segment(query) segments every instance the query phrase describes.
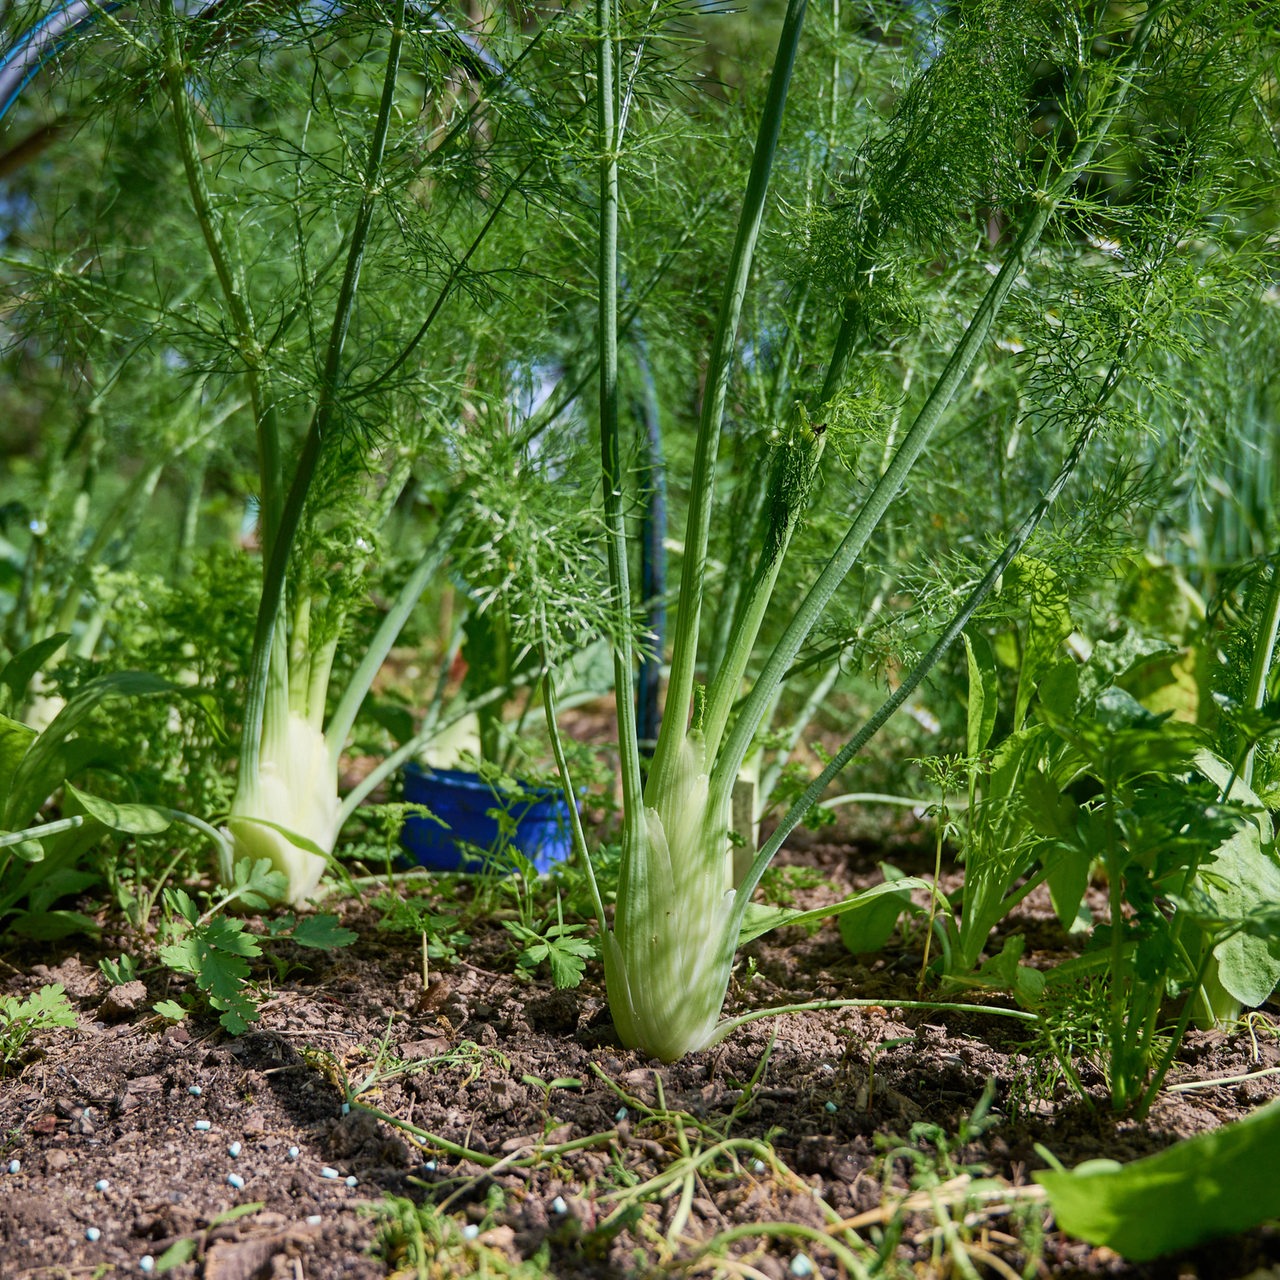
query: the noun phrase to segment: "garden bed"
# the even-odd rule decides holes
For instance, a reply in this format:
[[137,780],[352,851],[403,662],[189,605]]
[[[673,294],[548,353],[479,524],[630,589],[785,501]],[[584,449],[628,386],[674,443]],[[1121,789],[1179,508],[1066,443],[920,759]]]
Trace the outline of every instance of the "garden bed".
[[[819,1239],[838,1220],[888,1259],[887,1274],[950,1274],[958,1253],[981,1274],[1271,1277],[1280,1263],[1280,1233],[1269,1228],[1140,1268],[1057,1234],[1030,1184],[1042,1146],[1068,1166],[1098,1155],[1127,1161],[1243,1115],[1280,1092],[1280,1075],[1186,1092],[1165,1091],[1142,1125],[1111,1117],[1099,1079],[1092,1105],[1035,1084],[1034,1058],[1023,1025],[992,1016],[878,1009],[827,1011],[754,1022],[717,1048],[666,1067],[619,1048],[612,1036],[597,965],[575,991],[515,974],[510,935],[496,925],[473,929],[473,943],[423,987],[419,938],[378,930],[379,913],[350,901],[343,915],[361,941],[334,953],[296,952],[298,967],[271,986],[254,1029],[234,1040],[209,1021],[167,1026],[149,1007],[176,986],[157,977],[138,1007],[110,997],[92,951],[29,950],[4,956],[8,994],[60,981],[78,1008],[77,1027],[40,1036],[38,1055],[0,1084],[0,1125],[18,1172],[0,1173],[0,1275],[20,1277],[138,1272],[142,1258],[189,1257],[168,1274],[226,1279],[410,1275],[451,1275],[606,1276],[666,1271],[737,1276],[840,1275],[838,1260]],[[796,927],[750,945],[729,1008],[838,997],[915,999],[919,953],[898,940],[877,957],[848,956],[832,922],[811,936]],[[1280,1065],[1280,1039],[1264,1018],[1231,1034],[1189,1034],[1168,1083],[1234,1076]],[[795,891],[801,902],[874,880],[877,849],[823,838],[790,858],[819,870],[827,885]],[[1035,894],[1007,924],[1037,947],[1061,944]],[[423,1145],[367,1107],[444,1141]],[[926,872],[926,855],[894,851],[905,869]],[[347,1109],[343,1097],[369,1081]]]

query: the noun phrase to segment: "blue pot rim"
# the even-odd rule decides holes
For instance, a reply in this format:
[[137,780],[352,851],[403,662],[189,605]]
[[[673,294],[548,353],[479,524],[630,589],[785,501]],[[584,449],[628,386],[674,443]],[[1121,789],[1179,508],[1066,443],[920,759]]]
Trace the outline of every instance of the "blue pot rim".
[[[515,798],[510,794],[483,780],[479,774],[471,770],[446,769],[420,765],[414,762],[407,762],[402,768],[403,774],[417,782],[442,786],[468,792],[481,793],[498,801]],[[525,783],[517,779],[521,786],[518,803],[521,799],[527,803],[565,803],[565,793],[560,787],[545,787]]]

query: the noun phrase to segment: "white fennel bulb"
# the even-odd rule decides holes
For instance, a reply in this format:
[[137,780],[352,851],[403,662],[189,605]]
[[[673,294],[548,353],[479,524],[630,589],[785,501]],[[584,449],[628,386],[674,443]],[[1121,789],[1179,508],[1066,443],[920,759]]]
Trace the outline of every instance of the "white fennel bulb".
[[312,848],[331,854],[338,834],[339,806],[336,775],[324,734],[304,716],[290,710],[282,730],[265,734],[259,768],[253,777],[241,777],[227,824],[233,847],[232,860],[267,858],[288,880],[285,902],[295,907],[314,893],[328,862]]

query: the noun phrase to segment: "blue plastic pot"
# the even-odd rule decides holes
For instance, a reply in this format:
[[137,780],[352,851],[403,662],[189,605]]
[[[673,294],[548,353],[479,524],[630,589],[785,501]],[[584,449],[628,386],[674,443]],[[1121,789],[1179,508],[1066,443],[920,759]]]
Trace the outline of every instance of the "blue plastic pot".
[[493,857],[484,856],[500,849],[499,822],[492,812],[505,810],[515,824],[515,832],[506,843],[526,856],[541,873],[567,858],[572,851],[571,818],[562,789],[528,787],[517,797],[506,799],[475,773],[460,770],[430,769],[410,764],[404,767],[404,801],[422,804],[443,821],[447,827],[429,818],[407,818],[401,833],[401,844],[420,865],[439,871],[477,872],[494,869]]

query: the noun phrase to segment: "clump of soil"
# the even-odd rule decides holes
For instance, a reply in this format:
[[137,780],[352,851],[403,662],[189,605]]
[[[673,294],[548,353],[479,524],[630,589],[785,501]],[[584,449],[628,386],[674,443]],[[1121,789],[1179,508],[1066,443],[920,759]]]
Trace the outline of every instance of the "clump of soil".
[[[77,1028],[41,1035],[38,1055],[0,1084],[0,1277],[136,1274],[147,1256],[186,1279],[380,1277],[399,1266],[421,1275],[467,1275],[502,1264],[513,1274],[608,1278],[672,1270],[770,1278],[796,1274],[802,1249],[819,1275],[845,1275],[832,1252],[786,1232],[846,1220],[866,1242],[887,1238],[888,1274],[941,1274],[937,1216],[924,1212],[897,1220],[884,1204],[926,1182],[952,1195],[977,1173],[1026,1187],[1045,1147],[1067,1166],[1099,1155],[1127,1161],[1238,1117],[1280,1093],[1280,1075],[1161,1097],[1142,1125],[1111,1117],[1101,1090],[1087,1102],[1036,1083],[1024,1025],[995,1016],[866,1008],[783,1016],[748,1024],[715,1049],[666,1067],[619,1048],[608,1020],[598,966],[571,992],[517,974],[506,931],[488,928],[423,991],[419,937],[379,932],[376,913],[350,902],[343,921],[361,935],[351,949],[297,954],[299,966],[271,986],[252,1032],[232,1040],[211,1021],[168,1026],[150,1010],[174,979],[150,973],[144,990],[108,989],[91,952],[9,955],[7,993],[61,981],[80,1012]],[[747,947],[730,1012],[811,998],[914,999],[919,956],[897,947],[873,957],[848,956],[832,923],[810,935],[794,927]],[[1142,1268],[1047,1231],[1038,1272],[1055,1276],[1216,1277],[1274,1276],[1280,1263],[1280,1234],[1268,1228]],[[1280,1065],[1280,1039],[1262,1027],[1187,1037],[1170,1081],[1231,1076]],[[1013,1198],[971,1220],[975,1267],[1020,1274],[1047,1215],[1040,1204]],[[832,886],[799,892],[802,902],[874,881],[877,851],[845,842],[813,843],[789,857],[819,869]],[[1050,944],[1046,905],[1032,895],[1005,929]],[[727,1232],[724,1263],[703,1254],[708,1242]]]

